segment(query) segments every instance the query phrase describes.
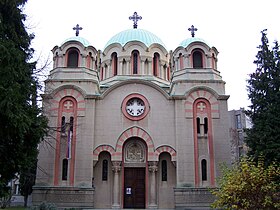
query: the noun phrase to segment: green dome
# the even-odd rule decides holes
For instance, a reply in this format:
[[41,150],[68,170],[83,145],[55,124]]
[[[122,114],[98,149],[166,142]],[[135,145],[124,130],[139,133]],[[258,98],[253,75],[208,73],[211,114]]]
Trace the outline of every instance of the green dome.
[[127,43],[131,41],[139,41],[143,43],[148,47],[154,43],[162,45],[164,47],[165,47],[164,43],[157,36],[150,32],[142,29],[128,29],[117,34],[110,39],[105,46],[104,49],[110,45],[114,43],[118,43],[122,45],[123,46]]
[[200,38],[194,37],[190,37],[192,38],[188,38],[182,41],[182,42],[178,45],[183,47],[185,48],[189,45],[194,42],[200,42],[204,43],[209,46],[209,44],[204,40]]
[[89,41],[79,36],[73,36],[75,37],[71,37],[67,39],[63,42],[62,43],[61,45],[65,44],[66,42],[75,41],[82,43],[85,47],[88,47],[90,45]]

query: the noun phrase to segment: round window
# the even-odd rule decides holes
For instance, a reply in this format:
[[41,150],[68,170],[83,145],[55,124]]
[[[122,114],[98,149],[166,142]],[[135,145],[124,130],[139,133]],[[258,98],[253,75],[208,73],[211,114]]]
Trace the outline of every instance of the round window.
[[123,113],[128,119],[133,120],[140,120],[144,118],[147,114],[149,110],[149,105],[147,99],[143,96],[139,94],[130,94],[123,100],[122,105],[122,111]]

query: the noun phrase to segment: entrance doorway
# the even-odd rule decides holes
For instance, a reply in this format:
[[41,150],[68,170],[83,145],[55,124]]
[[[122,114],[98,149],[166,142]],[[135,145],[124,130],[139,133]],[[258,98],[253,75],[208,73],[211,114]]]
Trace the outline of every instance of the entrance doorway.
[[145,168],[143,167],[141,168],[124,168],[124,208],[139,208],[144,209],[145,207]]

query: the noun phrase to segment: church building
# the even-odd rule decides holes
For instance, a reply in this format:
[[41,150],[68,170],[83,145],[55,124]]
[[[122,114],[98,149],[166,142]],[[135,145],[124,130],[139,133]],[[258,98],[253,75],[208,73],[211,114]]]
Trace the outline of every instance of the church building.
[[213,198],[207,187],[217,187],[216,179],[220,174],[220,163],[230,163],[230,144],[227,100],[229,96],[225,94],[225,84],[217,67],[218,50],[194,35],[197,30],[193,25],[189,29],[191,35],[184,40],[178,40],[178,48],[169,50],[158,36],[146,30],[138,28],[137,24],[141,17],[135,12],[129,19],[133,21],[133,28],[117,33],[110,39],[102,50],[97,49],[78,34],[82,28],[78,25],[74,29],[77,35],[66,40],[59,46],[53,47],[53,68],[46,79],[43,100],[44,115],[48,116],[50,131],[39,147],[38,165],[36,183],[33,189],[33,204],[38,205],[43,201],[51,202],[62,208],[95,208],[102,209],[139,208],[143,209],[208,208]]

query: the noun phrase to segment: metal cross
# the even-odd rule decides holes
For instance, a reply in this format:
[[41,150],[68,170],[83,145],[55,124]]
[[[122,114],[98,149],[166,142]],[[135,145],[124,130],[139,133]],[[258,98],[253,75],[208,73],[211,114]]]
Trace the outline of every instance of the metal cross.
[[138,20],[141,20],[143,18],[140,16],[138,16],[137,12],[134,12],[133,16],[131,16],[130,15],[129,20],[133,20],[134,24],[133,23],[133,28],[137,28],[137,24]]
[[191,31],[192,38],[193,37],[195,36],[195,31],[197,31],[197,27],[196,29],[193,25],[189,28],[187,29],[190,31]]
[[198,110],[199,108],[201,112],[202,110],[203,112],[204,108],[206,108],[205,104],[201,102],[200,102],[198,106],[197,105]]
[[76,36],[80,35],[79,34],[79,31],[83,29],[83,28],[78,25],[80,24],[78,24],[72,29],[75,30],[76,30]]

